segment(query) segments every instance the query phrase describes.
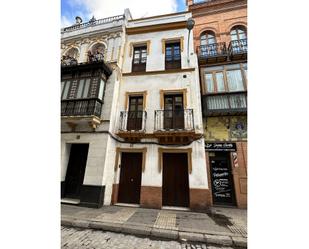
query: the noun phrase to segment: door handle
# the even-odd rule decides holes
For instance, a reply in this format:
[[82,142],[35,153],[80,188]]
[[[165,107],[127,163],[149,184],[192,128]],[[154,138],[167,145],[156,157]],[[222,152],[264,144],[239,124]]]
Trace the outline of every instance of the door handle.
[[131,178],[130,181],[133,182],[133,178]]

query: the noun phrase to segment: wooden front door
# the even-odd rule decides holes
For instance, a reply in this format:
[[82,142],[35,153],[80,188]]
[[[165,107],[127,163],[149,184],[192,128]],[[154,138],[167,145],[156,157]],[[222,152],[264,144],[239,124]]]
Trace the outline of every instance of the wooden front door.
[[183,95],[179,94],[177,95],[165,95],[164,98],[164,129],[183,129],[184,127],[184,116],[183,99]]
[[64,196],[68,198],[80,199],[80,190],[83,183],[86,165],[88,153],[89,144],[72,144],[71,147],[69,160],[67,170],[65,181],[65,192]]
[[121,152],[120,179],[119,183],[118,202],[121,203],[126,203],[139,204],[140,202],[141,177],[142,167],[142,159],[143,153],[129,153]]
[[189,207],[189,186],[188,177],[189,179],[188,172],[188,162],[187,153],[163,153],[163,206]]
[[210,157],[211,180],[212,184],[212,188],[213,204],[218,205],[222,205],[235,206],[235,198],[233,178],[231,171],[231,167],[229,157],[229,152],[216,152],[214,157]]
[[127,125],[127,130],[137,130],[137,131],[142,129],[143,108],[143,97],[141,96],[137,96],[133,97],[130,97],[129,102],[129,107]]

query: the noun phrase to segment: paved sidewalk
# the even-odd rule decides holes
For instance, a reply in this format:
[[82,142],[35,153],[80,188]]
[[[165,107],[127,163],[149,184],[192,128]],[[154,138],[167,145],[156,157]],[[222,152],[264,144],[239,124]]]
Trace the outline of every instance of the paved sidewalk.
[[209,244],[224,246],[235,246],[245,248],[247,247],[247,211],[242,209],[211,207],[208,213],[200,213],[185,211],[163,210],[114,206],[105,206],[99,209],[95,209],[61,204],[61,224],[67,226],[98,229],[107,231],[131,234],[140,236],[155,237],[174,240],[202,242]]

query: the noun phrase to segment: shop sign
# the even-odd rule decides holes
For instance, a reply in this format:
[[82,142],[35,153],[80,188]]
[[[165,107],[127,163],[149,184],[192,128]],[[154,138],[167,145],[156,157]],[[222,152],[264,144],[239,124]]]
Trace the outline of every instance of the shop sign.
[[208,151],[228,151],[235,152],[236,150],[236,144],[234,143],[205,143],[205,150]]

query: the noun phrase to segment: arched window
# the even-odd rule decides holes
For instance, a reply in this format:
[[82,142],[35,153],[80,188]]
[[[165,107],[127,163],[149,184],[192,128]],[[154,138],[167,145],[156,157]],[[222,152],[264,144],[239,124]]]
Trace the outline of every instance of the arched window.
[[233,41],[245,39],[247,39],[246,30],[247,29],[243,26],[238,26],[240,25],[233,27],[230,33],[231,39]]
[[247,52],[247,39],[246,28],[243,26],[238,25],[233,27],[230,32],[231,39],[230,46],[231,52],[232,50],[233,55],[238,54],[246,54]]
[[103,44],[99,43],[96,43],[98,44],[93,45],[90,51],[88,51],[88,61],[102,61],[104,59],[104,55],[105,47]]
[[78,56],[79,53],[77,48],[71,47],[73,48],[71,48],[62,56],[61,63],[63,65],[75,65],[77,64],[77,60]]
[[201,34],[200,40],[200,44],[201,46],[206,45],[210,45],[216,43],[216,40],[214,32],[210,31],[206,31]]
[[200,37],[200,41],[201,55],[204,56],[208,57],[209,56],[213,56],[217,54],[216,43],[215,33],[211,31],[205,31],[207,32],[203,32]]

